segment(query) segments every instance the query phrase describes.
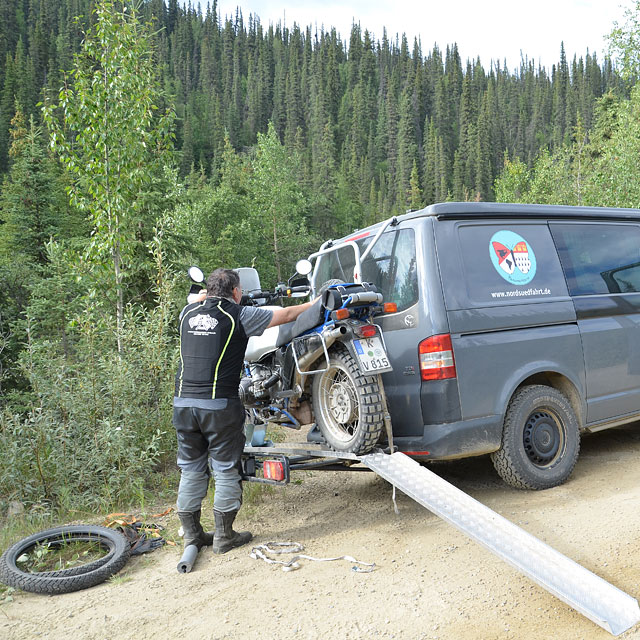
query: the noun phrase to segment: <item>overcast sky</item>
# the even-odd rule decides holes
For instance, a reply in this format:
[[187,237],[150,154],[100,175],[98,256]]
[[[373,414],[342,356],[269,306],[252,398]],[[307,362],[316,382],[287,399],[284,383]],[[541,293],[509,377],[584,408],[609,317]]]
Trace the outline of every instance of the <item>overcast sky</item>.
[[443,52],[447,45],[456,42],[463,60],[480,56],[483,67],[488,68],[491,60],[507,61],[510,70],[518,66],[522,55],[549,68],[559,60],[560,46],[563,40],[569,61],[576,54],[583,57],[588,49],[602,61],[606,45],[604,36],[610,32],[615,19],[622,23],[624,9],[632,4],[631,0],[349,0],[341,1],[331,0],[219,0],[218,7],[220,17],[232,16],[239,5],[246,22],[250,14],[258,15],[263,26],[280,22],[290,27],[295,22],[304,27],[310,25],[327,30],[335,26],[344,40],[348,40],[352,23],[359,23],[363,31],[368,29],[378,41],[385,26],[391,39],[406,32],[411,47],[414,37],[420,37],[424,56],[436,42]]

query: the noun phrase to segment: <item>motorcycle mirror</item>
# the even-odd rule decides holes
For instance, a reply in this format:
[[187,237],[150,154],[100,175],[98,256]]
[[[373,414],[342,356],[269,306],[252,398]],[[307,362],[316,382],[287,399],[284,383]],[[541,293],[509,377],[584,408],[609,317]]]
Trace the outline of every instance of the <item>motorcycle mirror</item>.
[[204,275],[202,271],[199,267],[195,266],[191,266],[188,270],[189,277],[196,283],[200,283],[204,281]]
[[304,275],[308,275],[312,270],[312,264],[309,260],[305,259],[300,259],[296,264],[296,270],[298,274]]

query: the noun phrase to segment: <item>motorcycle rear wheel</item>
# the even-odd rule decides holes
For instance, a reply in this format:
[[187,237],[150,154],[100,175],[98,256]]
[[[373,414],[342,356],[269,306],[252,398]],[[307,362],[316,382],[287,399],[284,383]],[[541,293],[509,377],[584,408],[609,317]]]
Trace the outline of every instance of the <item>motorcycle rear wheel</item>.
[[312,400],[316,423],[327,443],[333,450],[363,455],[372,450],[380,438],[384,425],[384,415],[381,390],[376,376],[367,376],[362,373],[357,363],[345,347],[338,345],[329,350],[329,365],[326,371],[315,375],[312,386]]

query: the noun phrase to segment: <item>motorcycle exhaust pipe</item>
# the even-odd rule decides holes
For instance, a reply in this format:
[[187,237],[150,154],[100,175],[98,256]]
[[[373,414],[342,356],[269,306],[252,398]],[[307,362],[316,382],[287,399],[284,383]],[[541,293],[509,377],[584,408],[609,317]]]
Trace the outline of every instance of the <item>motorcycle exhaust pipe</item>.
[[[308,369],[315,360],[320,356],[324,354],[324,350],[321,344],[321,346],[311,352],[299,358],[298,364],[300,371],[304,371]],[[344,325],[337,328],[324,335],[325,345],[327,349],[338,339],[347,333],[347,329]]]
[[198,546],[194,544],[190,544],[185,548],[182,556],[177,566],[178,573],[187,573],[191,571],[196,561],[199,551]]

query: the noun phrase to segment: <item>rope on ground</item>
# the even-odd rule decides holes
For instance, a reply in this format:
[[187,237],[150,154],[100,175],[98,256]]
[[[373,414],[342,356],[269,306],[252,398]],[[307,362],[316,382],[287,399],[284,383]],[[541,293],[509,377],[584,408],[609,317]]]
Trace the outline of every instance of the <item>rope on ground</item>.
[[[250,553],[250,557],[254,559],[261,559],[269,564],[275,564],[282,565],[282,571],[293,571],[300,568],[299,560],[304,559],[317,562],[324,562],[342,560],[353,563],[352,571],[366,573],[372,572],[376,567],[375,563],[368,563],[360,561],[350,556],[346,555],[330,558],[317,558],[299,553],[304,550],[304,546],[300,543],[294,542],[282,542],[270,541],[253,547]],[[284,554],[286,553],[296,553],[296,555],[288,561],[277,560],[270,557],[266,554]]]

